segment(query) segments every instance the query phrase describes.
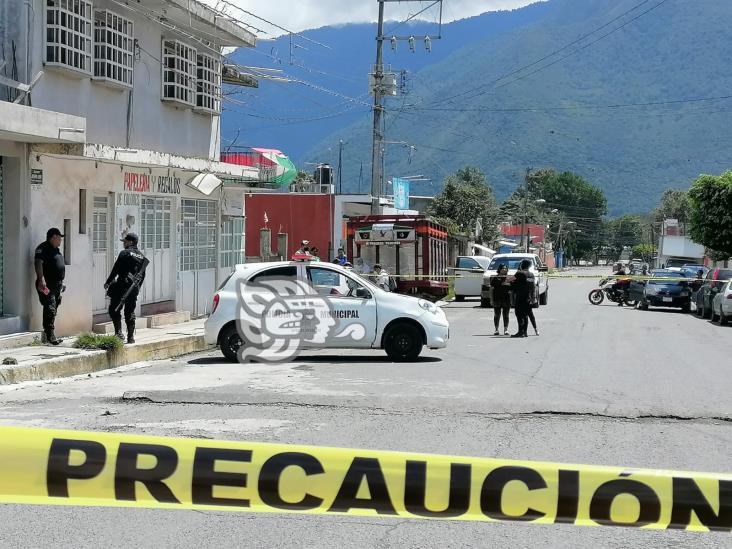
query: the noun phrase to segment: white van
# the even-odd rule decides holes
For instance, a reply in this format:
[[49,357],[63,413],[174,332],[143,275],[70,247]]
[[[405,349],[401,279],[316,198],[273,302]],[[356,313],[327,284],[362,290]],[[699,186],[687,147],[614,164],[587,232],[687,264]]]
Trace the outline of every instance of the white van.
[[481,307],[491,307],[490,296],[490,277],[497,275],[498,266],[502,264],[507,266],[509,276],[515,274],[523,260],[529,260],[531,264],[529,270],[534,274],[535,280],[535,289],[536,295],[534,301],[534,307],[548,304],[548,293],[549,289],[548,276],[548,269],[541,261],[538,255],[529,253],[510,253],[506,254],[498,254],[493,257],[487,270],[484,276],[481,297]]
[[480,297],[482,284],[484,275],[492,259],[486,256],[458,256],[456,260],[456,265],[453,270],[455,276],[454,287],[455,301],[463,301],[467,297]]

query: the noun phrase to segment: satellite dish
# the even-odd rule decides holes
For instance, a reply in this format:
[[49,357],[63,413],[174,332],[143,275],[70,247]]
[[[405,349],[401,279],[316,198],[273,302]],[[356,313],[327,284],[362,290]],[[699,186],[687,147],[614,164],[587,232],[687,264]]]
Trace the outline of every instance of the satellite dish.
[[217,188],[222,184],[221,180],[213,174],[207,173],[200,173],[193,178],[188,184],[190,187],[194,188],[203,194],[208,196]]

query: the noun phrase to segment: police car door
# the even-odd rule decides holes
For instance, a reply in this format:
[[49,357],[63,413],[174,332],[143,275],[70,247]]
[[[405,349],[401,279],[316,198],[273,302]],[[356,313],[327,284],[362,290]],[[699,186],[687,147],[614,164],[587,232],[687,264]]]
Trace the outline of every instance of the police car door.
[[375,338],[377,319],[376,303],[372,292],[355,279],[336,269],[323,266],[307,266],[308,282],[323,300],[325,307],[317,313],[323,337],[314,339],[307,346],[316,347],[370,348]]

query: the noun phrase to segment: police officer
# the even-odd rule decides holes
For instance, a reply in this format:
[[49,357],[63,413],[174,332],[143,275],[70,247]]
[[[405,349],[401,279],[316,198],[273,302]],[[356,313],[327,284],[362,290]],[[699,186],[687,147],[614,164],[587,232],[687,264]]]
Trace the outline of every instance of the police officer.
[[[121,314],[118,308],[124,295],[131,286],[133,276],[143,269],[144,257],[137,247],[139,239],[136,233],[129,233],[121,240],[125,249],[120,252],[104,287],[111,300],[108,311],[113,323],[116,337],[124,341],[121,325]],[[139,289],[144,280],[144,271],[142,279],[137,287],[133,289],[124,301],[124,313],[127,330],[127,343],[135,343],[134,335],[135,329],[135,310]]]
[[529,315],[531,308],[532,295],[535,291],[534,286],[534,279],[533,275],[530,271],[531,262],[528,260],[523,260],[511,283],[511,290],[513,291],[515,299],[515,313],[518,325],[518,332],[510,336],[513,338],[523,338],[528,337],[527,332],[529,321]]
[[35,286],[40,302],[43,307],[43,337],[44,341],[53,345],[59,345],[62,341],[55,336],[54,329],[55,320],[61,301],[61,294],[64,289],[63,283],[65,276],[65,260],[59,248],[64,236],[58,228],[50,228],[47,232],[47,240],[35,248],[34,262],[36,277]]

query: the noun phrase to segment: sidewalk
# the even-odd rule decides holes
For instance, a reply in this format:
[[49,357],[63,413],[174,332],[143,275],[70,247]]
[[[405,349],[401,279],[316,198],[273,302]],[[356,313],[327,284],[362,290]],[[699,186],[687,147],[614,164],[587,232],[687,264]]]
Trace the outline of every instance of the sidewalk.
[[[84,374],[142,361],[169,358],[207,349],[203,336],[204,318],[187,322],[137,330],[135,334],[136,344],[126,345],[120,350],[113,352],[77,349],[73,347],[75,337],[65,338],[60,346],[37,344],[11,349],[0,349],[0,385],[16,383],[32,380],[42,380]],[[2,360],[9,357],[16,359],[18,364],[7,365],[2,364]]]

